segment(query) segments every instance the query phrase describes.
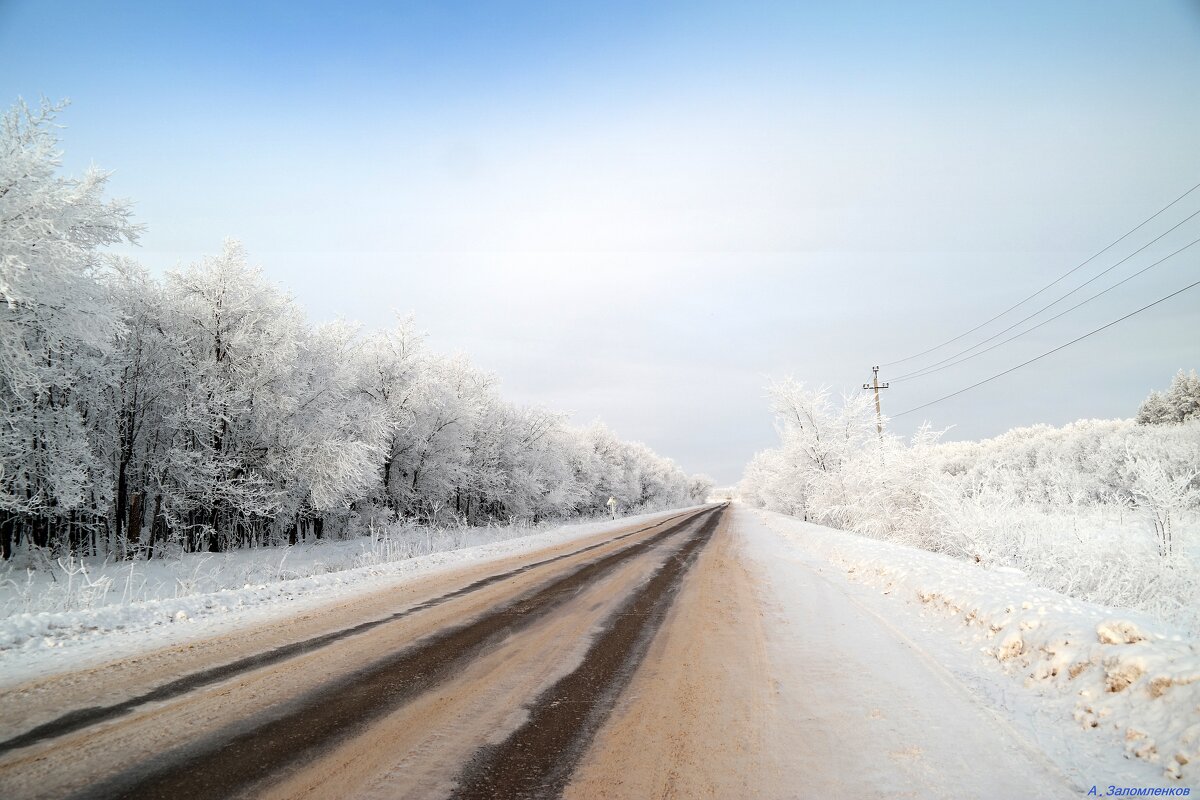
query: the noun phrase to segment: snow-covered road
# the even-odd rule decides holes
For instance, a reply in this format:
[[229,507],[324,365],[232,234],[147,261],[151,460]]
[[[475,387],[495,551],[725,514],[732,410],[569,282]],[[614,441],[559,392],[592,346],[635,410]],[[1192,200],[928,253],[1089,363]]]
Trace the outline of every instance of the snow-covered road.
[[901,629],[876,613],[792,552],[749,511],[737,509],[732,514],[750,567],[761,579],[771,676],[776,680],[779,735],[792,745],[782,749],[783,773],[797,778],[791,796],[960,798],[1047,798],[1081,796],[1037,748],[1014,731],[1002,714],[984,706]]
[[881,613],[863,594],[746,509],[718,506],[605,530],[526,553],[470,565],[303,615],[292,627],[249,629],[25,683],[0,694],[0,795],[7,797],[602,797],[1045,798],[1083,796],[1089,787],[1065,773],[1010,717],[946,668],[913,630]]

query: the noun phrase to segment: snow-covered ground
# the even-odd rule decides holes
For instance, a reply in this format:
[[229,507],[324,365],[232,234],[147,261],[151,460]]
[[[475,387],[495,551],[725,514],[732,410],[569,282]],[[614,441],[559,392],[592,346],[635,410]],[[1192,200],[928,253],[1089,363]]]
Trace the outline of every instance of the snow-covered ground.
[[[806,523],[786,515],[740,508],[739,513],[758,515],[756,543],[776,572],[800,569],[819,576],[844,595],[845,602],[865,610],[994,711],[995,724],[1008,726],[1086,793],[1094,785],[1103,796],[1110,787],[1200,787],[1200,642],[1186,632],[1135,612],[1098,606],[1037,587],[1016,570],[984,567],[944,556]],[[786,586],[786,574],[773,581]]]
[[188,640],[210,636],[242,626],[284,618],[332,601],[350,598],[476,562],[489,561],[600,533],[611,528],[655,520],[679,513],[683,509],[538,529],[516,526],[437,531],[406,528],[372,539],[309,543],[286,548],[268,548],[217,554],[189,554],[178,558],[118,563],[72,561],[35,571],[7,570],[0,580],[0,685],[10,686],[37,675],[73,669]]
[[362,567],[374,567],[397,561],[537,534],[560,526],[545,523],[537,526],[518,524],[500,526],[440,528],[410,524],[393,525],[373,535],[340,540],[309,539],[294,546],[241,549],[219,553],[177,551],[164,557],[123,561],[97,557],[80,558],[70,555],[53,559],[40,549],[20,549],[10,561],[0,563],[0,620],[19,613],[79,611],[158,600],[168,600],[351,570]]
[[[938,780],[949,786],[962,777],[981,798],[989,787],[1009,786],[995,765],[1024,759],[1049,789],[1055,772],[1084,793],[1094,785],[1102,796],[1110,786],[1200,788],[1200,644],[1192,635],[1141,614],[1096,605],[1039,588],[1016,570],[987,567],[807,523],[782,515],[736,506],[735,512],[770,588],[771,607],[763,608],[768,640],[791,642],[790,659],[821,669],[799,677],[790,695],[801,704],[789,718],[860,711],[870,721],[852,750],[867,783],[879,786],[920,786],[924,769],[952,770]],[[442,550],[408,558],[396,543],[333,543],[280,550],[251,551],[188,562],[134,565],[134,570],[166,570],[145,579],[163,582],[188,570],[210,582],[189,594],[63,611],[19,612],[0,620],[0,686],[14,685],[35,676],[84,667],[250,625],[283,621],[303,611],[451,570],[590,536],[620,525],[653,521],[675,511],[543,530],[472,531],[421,545]],[[117,601],[130,564],[93,569],[90,582],[110,578]],[[839,743],[833,732],[815,731],[803,750],[815,759],[825,738],[831,759]],[[997,741],[1013,751],[1008,759],[986,758],[990,771],[970,762]],[[11,584],[3,596],[12,604],[26,595]],[[478,536],[528,535],[477,544]],[[965,690],[974,702],[954,698]]]

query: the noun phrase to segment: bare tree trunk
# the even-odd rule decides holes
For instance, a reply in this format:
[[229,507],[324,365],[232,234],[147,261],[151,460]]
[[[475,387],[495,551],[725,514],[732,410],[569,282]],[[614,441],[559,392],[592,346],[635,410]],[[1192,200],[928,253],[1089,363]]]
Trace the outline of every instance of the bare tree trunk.
[[18,540],[17,530],[19,522],[17,515],[11,512],[0,512],[0,558],[7,560],[11,558]]
[[117,541],[121,540],[125,527],[128,510],[128,484],[127,471],[128,461],[122,453],[118,466],[117,485],[115,503],[115,527]]
[[391,475],[395,459],[395,443],[393,440],[389,452],[389,456],[385,459],[383,467],[383,481],[384,501],[388,508],[398,514],[398,510],[392,496],[391,489]]
[[44,516],[39,515],[32,520],[32,541],[36,546],[44,548],[48,547],[49,543],[49,518]]
[[143,496],[141,492],[132,492],[130,498],[128,516],[128,526],[127,539],[130,545],[130,550],[135,550],[139,544],[144,520],[144,511]]
[[153,552],[156,542],[162,541],[166,539],[165,520],[162,519],[161,512],[162,496],[156,494],[153,515],[151,524],[150,545],[147,559],[153,557]]
[[221,548],[219,522],[220,521],[218,509],[214,508],[210,514],[210,531],[208,534],[208,551],[214,553],[221,552]]

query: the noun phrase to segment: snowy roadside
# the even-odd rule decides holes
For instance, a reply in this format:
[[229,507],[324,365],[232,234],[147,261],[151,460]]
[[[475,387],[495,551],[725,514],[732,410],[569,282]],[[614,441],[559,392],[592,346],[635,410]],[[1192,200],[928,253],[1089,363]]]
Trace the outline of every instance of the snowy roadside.
[[1200,642],[1186,633],[1137,612],[1108,608],[1060,595],[1034,585],[1016,570],[991,569],[940,555],[815,525],[773,512],[754,511],[775,535],[779,557],[800,563],[843,588],[848,597],[874,613],[918,649],[924,651],[1052,761],[1080,787],[1099,786],[1102,795],[1110,784],[1200,788]]
[[[34,677],[76,669],[170,645],[216,635],[247,625],[283,620],[310,609],[463,567],[516,555],[598,534],[610,529],[658,520],[687,510],[677,509],[607,520],[564,525],[528,535],[416,556],[297,577],[284,577],[234,588],[73,611],[21,613],[0,620],[0,689],[12,686]],[[265,552],[276,562],[284,556],[283,548],[266,551],[242,551],[222,563],[239,569],[238,560],[262,559]]]

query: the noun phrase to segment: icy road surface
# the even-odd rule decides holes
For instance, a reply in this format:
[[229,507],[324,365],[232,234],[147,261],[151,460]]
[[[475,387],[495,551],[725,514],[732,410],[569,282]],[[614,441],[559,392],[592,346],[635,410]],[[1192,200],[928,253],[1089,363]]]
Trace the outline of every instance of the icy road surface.
[[1072,797],[1080,795],[1043,757],[913,645],[814,571],[781,557],[770,532],[748,511],[714,505],[423,578],[297,617],[293,625],[244,630],[26,682],[0,692],[0,797],[97,797],[198,798],[253,797],[665,798]]

